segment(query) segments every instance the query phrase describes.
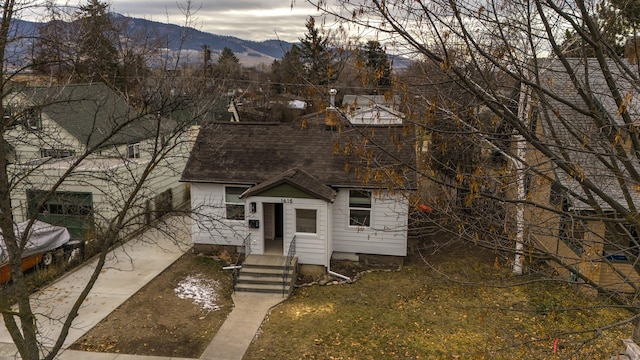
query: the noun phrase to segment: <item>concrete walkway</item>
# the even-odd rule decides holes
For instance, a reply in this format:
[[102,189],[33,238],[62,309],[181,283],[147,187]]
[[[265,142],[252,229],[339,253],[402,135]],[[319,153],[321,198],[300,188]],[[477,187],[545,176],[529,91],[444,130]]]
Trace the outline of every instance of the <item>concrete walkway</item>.
[[[65,341],[63,349],[71,345],[89,330],[174,262],[191,247],[191,221],[187,218],[178,217],[170,219],[166,228],[150,230],[111,252],[99,278],[81,308]],[[285,299],[282,295],[238,292],[232,295],[234,307],[214,338],[199,359],[208,360],[241,360],[269,310]],[[51,346],[61,331],[63,321],[96,265],[96,258],[62,277],[47,287],[31,296],[33,309],[41,332],[40,339],[44,346]],[[188,360],[183,358],[133,355],[62,350],[56,357],[61,360]],[[17,350],[0,316],[0,360],[20,359]]]
[[269,310],[286,299],[280,294],[266,294],[246,292],[235,292],[232,297],[234,304],[234,308],[218,331],[213,340],[200,357],[200,359],[209,360],[241,360],[263,321]]

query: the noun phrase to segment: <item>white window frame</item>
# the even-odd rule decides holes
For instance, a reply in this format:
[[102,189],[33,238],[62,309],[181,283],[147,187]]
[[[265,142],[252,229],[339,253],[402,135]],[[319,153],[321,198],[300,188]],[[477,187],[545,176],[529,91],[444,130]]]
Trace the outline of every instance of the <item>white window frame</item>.
[[136,158],[140,158],[140,147],[139,143],[134,143],[136,144],[128,144],[127,147],[127,158],[131,159]]
[[[348,223],[348,227],[366,228],[371,227],[372,219],[372,213],[373,195],[371,190],[361,189],[350,189],[348,195],[347,201],[349,218]],[[364,193],[368,193],[369,197],[369,204],[356,204],[352,203],[352,192]],[[365,217],[367,223],[359,223],[352,221],[355,219],[352,215],[352,211],[363,212],[368,212],[368,216]]]
[[[228,198],[227,189],[235,188],[236,189],[241,189],[239,195],[248,189],[248,187],[244,186],[228,185],[230,186],[224,186],[224,205],[225,205],[224,209],[225,213],[224,216],[226,220],[237,221],[244,221],[246,216],[245,215],[246,210],[245,206],[245,202],[239,199],[237,202],[230,201]],[[236,218],[229,218],[229,213],[228,208],[229,206],[242,207],[241,215]]]
[[[318,209],[312,208],[295,208],[295,232],[301,234],[310,234],[317,235],[318,233]],[[315,219],[314,229],[313,230],[315,231],[304,231],[307,229],[299,229],[300,222],[299,221],[299,216],[298,211],[309,211],[309,212],[313,211],[315,215],[314,219]]]

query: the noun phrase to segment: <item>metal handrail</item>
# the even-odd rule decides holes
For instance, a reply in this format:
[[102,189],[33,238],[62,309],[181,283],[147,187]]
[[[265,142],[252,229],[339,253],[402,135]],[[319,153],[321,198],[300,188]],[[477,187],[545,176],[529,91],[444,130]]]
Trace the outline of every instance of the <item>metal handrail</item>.
[[251,234],[248,234],[243,240],[244,256],[245,261],[246,259],[251,252]]
[[285,295],[286,291],[286,284],[288,283],[289,277],[289,271],[291,268],[291,264],[294,257],[296,253],[296,237],[295,234],[290,243],[288,252],[285,261],[283,273],[283,296]]
[[[251,252],[251,234],[248,234],[243,240],[243,261],[246,261],[246,259]],[[232,272],[233,280],[233,285],[234,291],[237,290],[237,284],[239,276],[240,267],[239,262],[240,264],[240,256],[239,254],[236,260],[235,266]]]

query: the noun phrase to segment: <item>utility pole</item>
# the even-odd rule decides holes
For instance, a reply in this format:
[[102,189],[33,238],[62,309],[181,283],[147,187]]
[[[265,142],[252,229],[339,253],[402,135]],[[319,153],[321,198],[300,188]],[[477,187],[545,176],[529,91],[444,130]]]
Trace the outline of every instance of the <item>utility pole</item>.
[[206,78],[207,71],[209,67],[208,64],[211,59],[211,51],[209,46],[205,44],[202,47],[204,51],[203,71],[203,77]]

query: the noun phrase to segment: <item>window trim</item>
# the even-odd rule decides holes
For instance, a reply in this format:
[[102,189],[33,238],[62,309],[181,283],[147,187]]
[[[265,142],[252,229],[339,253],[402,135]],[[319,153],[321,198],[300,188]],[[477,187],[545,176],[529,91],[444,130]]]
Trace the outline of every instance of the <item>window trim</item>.
[[[373,194],[371,190],[363,189],[350,189],[348,195],[347,201],[348,215],[348,227],[353,228],[370,228],[372,222]],[[363,204],[363,206],[354,206],[351,200],[353,192],[364,193],[368,193],[369,196],[369,200],[368,204]],[[368,224],[358,224],[353,222],[352,211],[367,211],[368,215],[366,218]]]
[[[245,213],[246,209],[245,203],[244,201],[234,202],[229,202],[227,198],[228,197],[227,193],[227,189],[233,188],[242,189],[238,196],[250,187],[245,186],[233,185],[225,185],[223,188],[224,215],[225,220],[234,221],[244,221],[246,217]],[[228,218],[228,205],[237,206],[242,206],[241,218]]]

